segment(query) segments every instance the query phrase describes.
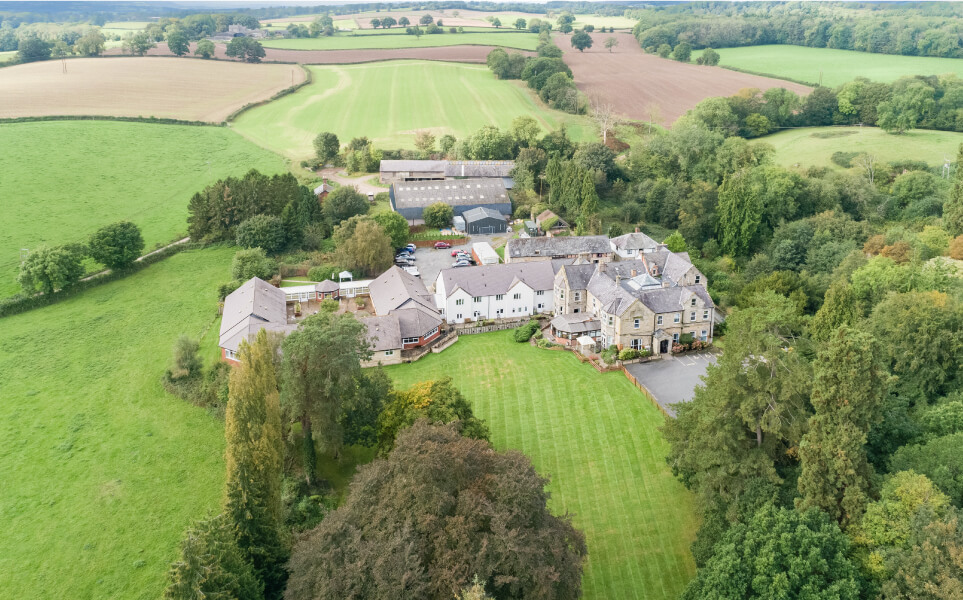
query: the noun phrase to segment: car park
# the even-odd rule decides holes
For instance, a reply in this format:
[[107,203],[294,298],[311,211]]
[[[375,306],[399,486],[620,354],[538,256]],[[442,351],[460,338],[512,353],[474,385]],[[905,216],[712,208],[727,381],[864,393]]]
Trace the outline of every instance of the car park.
[[413,253],[415,252],[417,247],[414,244],[408,243],[405,248],[411,252]]

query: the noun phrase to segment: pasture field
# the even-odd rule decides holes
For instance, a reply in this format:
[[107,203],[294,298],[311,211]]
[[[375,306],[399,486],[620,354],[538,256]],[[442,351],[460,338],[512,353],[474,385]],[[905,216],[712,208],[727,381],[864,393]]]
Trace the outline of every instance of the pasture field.
[[65,74],[60,61],[41,61],[0,69],[0,118],[59,115],[90,115],[152,117],[219,122],[241,107],[270,97],[280,91],[304,80],[305,74],[298,65],[254,64],[220,61],[184,60],[162,57],[119,57],[115,58],[80,58],[67,61]]
[[831,155],[836,151],[853,152],[866,152],[874,155],[882,162],[913,159],[926,162],[931,166],[942,166],[945,157],[955,160],[959,145],[963,142],[963,133],[926,130],[913,130],[901,135],[889,134],[875,127],[815,127],[788,130],[757,139],[773,146],[776,150],[775,162],[783,166],[819,166],[842,169],[831,161]]
[[425,61],[390,61],[346,66],[310,66],[313,76],[312,83],[289,95],[241,114],[233,124],[233,128],[259,145],[298,160],[311,158],[314,153],[312,141],[320,131],[332,131],[345,143],[355,137],[367,136],[379,148],[413,147],[415,133],[424,128],[438,135],[451,134],[460,139],[486,125],[507,128],[516,116],[528,115],[539,121],[545,131],[556,129],[564,124],[573,138],[579,140],[591,139],[595,132],[587,119],[548,109],[517,83],[497,80],[485,66]]
[[352,34],[342,34],[329,37],[306,38],[268,39],[261,42],[265,48],[271,48],[295,50],[345,50],[368,49],[389,49],[435,47],[462,45],[481,45],[500,46],[525,50],[535,50],[538,39],[536,34],[505,29],[485,29],[478,27],[471,31],[467,30],[463,33],[448,33],[417,36],[406,34],[403,28],[396,28],[385,31],[359,30]]
[[585,600],[676,599],[696,569],[688,548],[697,526],[692,497],[671,474],[665,462],[667,445],[657,429],[663,422],[663,415],[619,372],[600,374],[587,364],[580,364],[571,353],[544,350],[514,342],[511,331],[462,336],[456,344],[439,354],[431,354],[415,363],[384,368],[399,388],[424,380],[449,376],[471,404],[476,415],[487,421],[495,448],[520,450],[531,459],[538,473],[550,479],[550,507],[555,514],[571,513],[575,525],[585,533],[589,552],[582,584]]
[[[764,45],[758,46],[716,49],[720,56],[720,66],[737,68],[749,72],[813,84],[821,83],[826,86],[836,87],[859,77],[881,82],[891,82],[903,76],[955,74],[963,78],[963,60],[950,58],[904,56],[821,48],[814,48],[786,45]],[[692,57],[693,62],[702,51],[695,51]]]
[[624,16],[604,16],[580,14],[576,14],[573,27],[577,29],[582,27],[587,24],[594,25],[597,30],[600,27],[614,27],[618,29],[632,29],[638,21]]
[[169,563],[175,558],[180,536],[190,522],[219,507],[223,482],[224,426],[204,411],[166,393],[160,381],[178,335],[217,337],[215,292],[218,283],[228,279],[232,248],[183,252],[124,279],[97,287],[52,306],[5,318],[0,336],[0,434],[0,511],[7,531],[0,538],[0,586],[4,597],[41,599],[84,598],[154,599],[161,596]]
[[281,157],[258,147],[226,128],[181,126],[107,121],[53,121],[0,124],[0,214],[0,296],[8,296],[21,290],[15,281],[21,248],[83,241],[100,226],[127,219],[141,227],[147,249],[186,234],[187,205],[191,196],[206,185],[229,175],[241,176],[252,168],[271,174],[287,170]]

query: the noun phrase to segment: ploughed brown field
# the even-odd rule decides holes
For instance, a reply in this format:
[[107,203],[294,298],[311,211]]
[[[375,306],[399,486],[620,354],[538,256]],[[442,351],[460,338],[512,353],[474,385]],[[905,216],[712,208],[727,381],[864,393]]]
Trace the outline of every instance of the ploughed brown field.
[[[322,50],[292,50],[265,48],[264,62],[276,62],[310,64],[350,64],[401,59],[424,60],[439,60],[453,62],[478,63],[484,64],[492,46],[465,45],[459,46],[390,49]],[[148,51],[148,56],[172,56],[165,43],[161,42],[155,48]],[[224,44],[215,44],[215,58],[237,61],[226,56]],[[120,47],[106,51],[106,55],[118,55],[122,53]],[[513,50],[533,57],[535,52]],[[196,49],[196,44],[191,44],[191,53]]]
[[[810,87],[786,81],[732,71],[723,68],[687,64],[644,53],[635,38],[630,33],[592,33],[593,46],[582,53],[571,47],[570,35],[555,34],[554,41],[564,52],[564,61],[572,70],[577,87],[591,98],[599,97],[604,102],[610,104],[616,113],[626,118],[644,121],[652,121],[668,126],[705,98],[733,95],[745,88],[764,90],[775,87],[783,87],[803,96],[811,91]],[[611,53],[603,46],[608,37],[615,37],[619,43]]]
[[279,91],[305,79],[304,70],[296,65],[267,64],[255,65],[233,62],[140,57],[76,58],[65,61],[66,73],[60,61],[42,61],[0,69],[0,118],[31,116],[74,115],[137,116],[220,122],[233,112],[247,104],[267,99]]

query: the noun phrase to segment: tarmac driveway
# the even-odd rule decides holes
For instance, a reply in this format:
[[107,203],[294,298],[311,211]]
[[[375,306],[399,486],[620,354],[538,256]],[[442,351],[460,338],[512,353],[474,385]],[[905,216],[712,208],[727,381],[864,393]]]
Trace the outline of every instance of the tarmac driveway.
[[661,359],[648,362],[626,365],[626,369],[642,385],[648,390],[658,404],[664,408],[673,417],[675,412],[671,405],[692,400],[697,386],[702,384],[702,378],[710,364],[715,364],[717,357],[713,351],[705,351],[676,355],[668,355]]

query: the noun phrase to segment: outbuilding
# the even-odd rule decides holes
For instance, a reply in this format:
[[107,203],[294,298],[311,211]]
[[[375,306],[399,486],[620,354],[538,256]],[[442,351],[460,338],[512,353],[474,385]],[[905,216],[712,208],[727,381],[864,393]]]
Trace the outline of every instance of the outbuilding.
[[499,263],[499,256],[492,246],[486,242],[480,242],[472,244],[472,253],[478,265],[491,265]]
[[486,207],[477,207],[464,212],[463,216],[466,224],[466,231],[469,235],[476,234],[486,234],[505,233],[507,229],[507,222],[504,216],[497,210]]

